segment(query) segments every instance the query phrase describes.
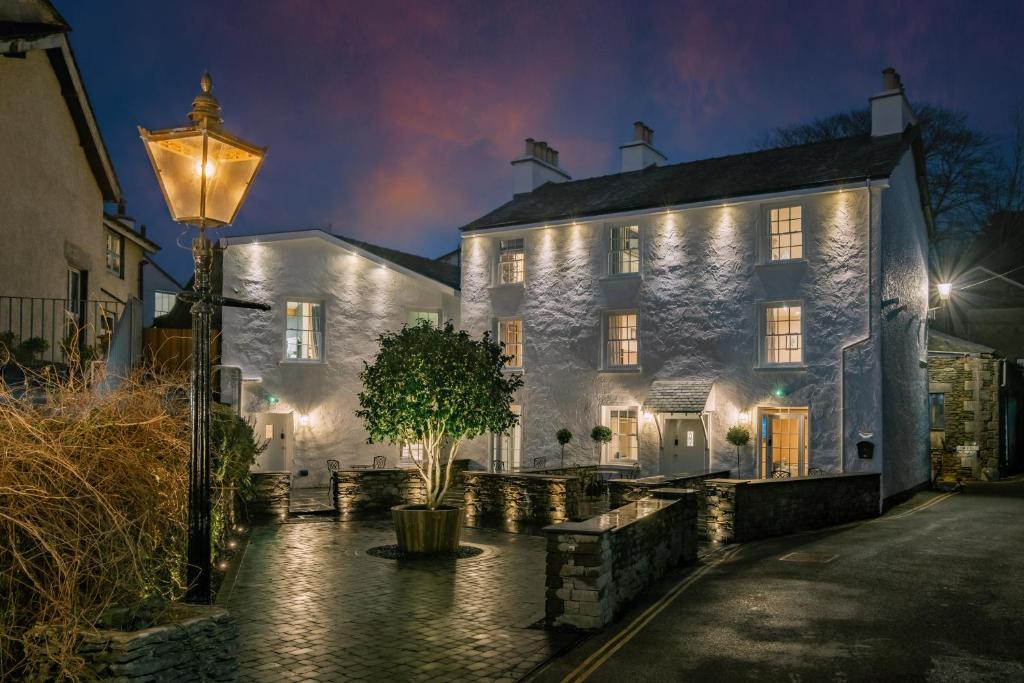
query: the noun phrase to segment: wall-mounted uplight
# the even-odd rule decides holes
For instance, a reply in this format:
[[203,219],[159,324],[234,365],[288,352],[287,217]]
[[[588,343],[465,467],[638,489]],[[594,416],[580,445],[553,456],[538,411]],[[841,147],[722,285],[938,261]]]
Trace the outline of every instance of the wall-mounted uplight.
[[936,286],[940,299],[947,302],[950,298],[952,289],[952,283],[938,283]]
[[299,422],[300,426],[305,427],[309,427],[311,423],[311,418],[309,414],[304,414],[299,417]]
[[644,420],[644,421],[649,422],[653,421],[654,417],[653,413],[652,413],[648,411],[643,411],[642,416]]
[[745,424],[749,422],[750,418],[749,413],[745,412],[739,412],[737,416],[737,421],[741,424]]

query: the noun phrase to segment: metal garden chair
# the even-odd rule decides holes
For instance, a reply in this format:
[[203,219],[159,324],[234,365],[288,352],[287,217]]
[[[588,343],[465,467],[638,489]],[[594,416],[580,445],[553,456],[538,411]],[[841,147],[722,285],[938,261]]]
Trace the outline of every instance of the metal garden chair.
[[492,463],[493,468],[493,472],[500,473],[504,471],[505,466],[504,461],[500,460],[494,460]]
[[386,466],[386,462],[387,460],[385,456],[375,456],[373,459],[373,469],[384,469]]
[[340,470],[340,462],[335,459],[329,459],[326,461],[329,474],[329,482],[330,498],[333,504],[336,494],[337,486],[337,482],[334,474]]

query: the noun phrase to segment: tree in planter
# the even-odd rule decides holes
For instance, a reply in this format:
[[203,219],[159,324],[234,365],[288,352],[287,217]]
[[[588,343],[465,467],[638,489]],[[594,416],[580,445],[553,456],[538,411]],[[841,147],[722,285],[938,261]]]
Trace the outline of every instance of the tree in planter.
[[382,334],[379,338],[380,349],[372,364],[366,363],[360,376],[364,389],[359,395],[360,409],[356,412],[369,434],[368,443],[387,442],[397,445],[420,443],[424,446],[422,459],[414,464],[425,485],[427,510],[437,510],[449,486],[453,462],[463,441],[489,433],[505,433],[518,423],[518,416],[510,409],[514,393],[523,385],[521,375],[503,373],[504,364],[512,357],[504,355],[502,346],[492,341],[486,331],[481,339],[475,339],[464,331],[456,331],[450,322],[439,328],[424,319],[399,331]]
[[740,449],[748,444],[751,438],[750,430],[745,425],[735,425],[728,430],[726,436],[727,441],[736,446],[737,454],[737,462],[736,477],[740,479]]
[[557,431],[556,436],[557,441],[560,445],[561,449],[560,460],[560,467],[564,467],[564,454],[565,446],[572,441],[573,435],[569,429],[565,428],[562,428]]

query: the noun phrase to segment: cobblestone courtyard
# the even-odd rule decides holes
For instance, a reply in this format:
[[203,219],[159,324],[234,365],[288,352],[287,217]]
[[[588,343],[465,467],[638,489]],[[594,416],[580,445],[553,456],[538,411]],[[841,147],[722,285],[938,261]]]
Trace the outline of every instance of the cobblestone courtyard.
[[340,522],[327,520],[297,522],[255,529],[225,603],[239,622],[241,679],[249,681],[328,681],[371,680],[405,681],[516,680],[567,644],[568,637],[527,627],[544,617],[544,538],[464,528],[463,542],[481,546],[486,552],[475,558],[453,561],[400,562],[367,556],[366,549],[395,542],[391,522]]

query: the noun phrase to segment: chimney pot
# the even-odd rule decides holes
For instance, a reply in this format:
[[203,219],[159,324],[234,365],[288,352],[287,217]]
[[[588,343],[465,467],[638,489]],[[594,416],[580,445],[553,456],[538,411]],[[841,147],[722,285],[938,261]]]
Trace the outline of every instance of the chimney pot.
[[531,138],[525,138],[525,154],[523,158],[513,160],[514,175],[513,180],[514,194],[530,192],[546,182],[561,182],[571,179],[568,173],[558,167],[558,151],[548,145],[546,141],[538,141]]
[[901,79],[897,71],[893,67],[889,67],[883,70],[883,90],[890,90],[901,89],[902,87]]
[[917,122],[905,92],[900,75],[894,68],[888,67],[882,71],[883,79],[883,90],[869,99],[871,110],[871,131],[873,136],[882,136],[902,133],[909,126]]

